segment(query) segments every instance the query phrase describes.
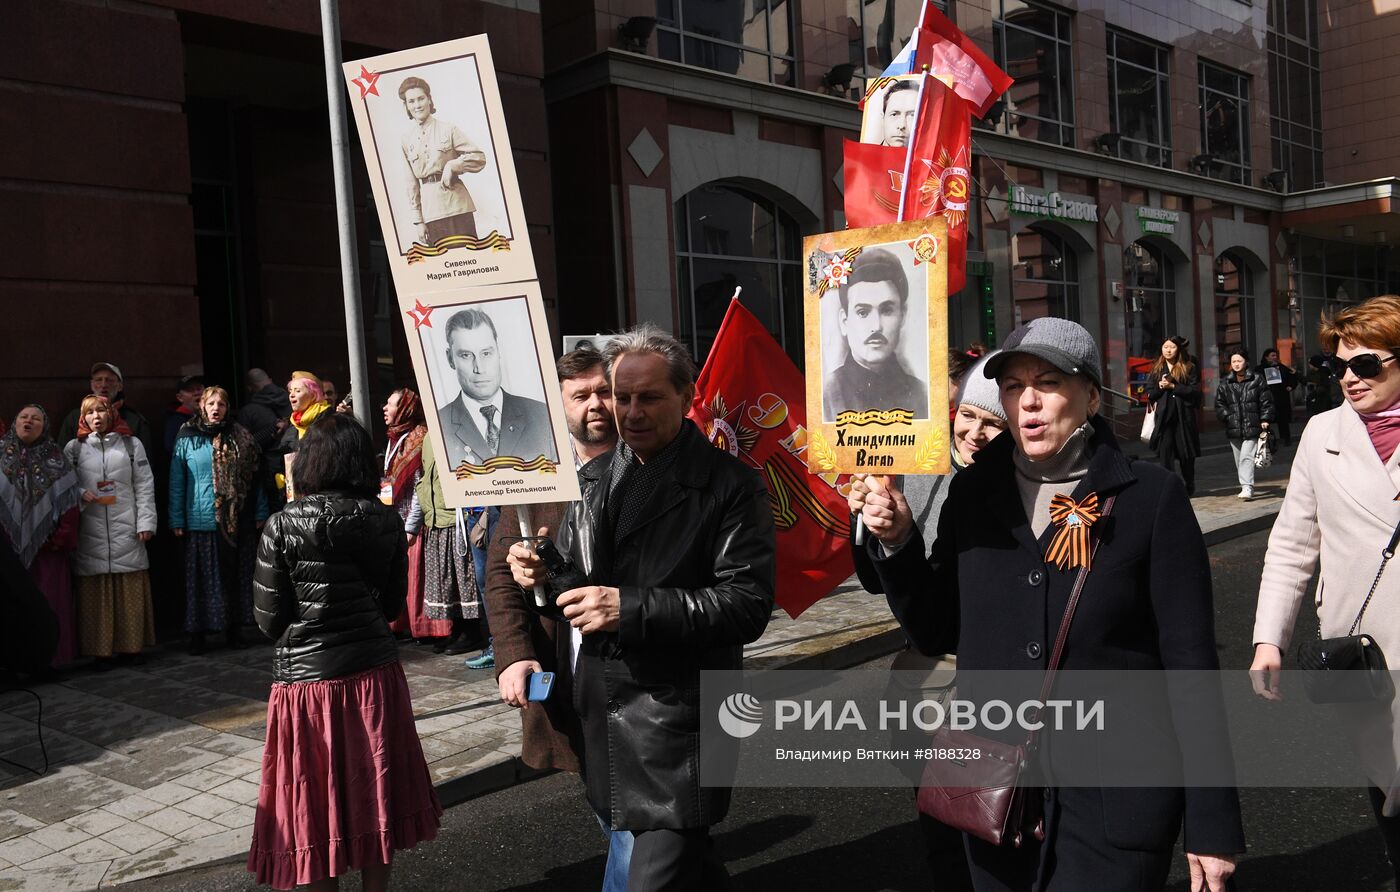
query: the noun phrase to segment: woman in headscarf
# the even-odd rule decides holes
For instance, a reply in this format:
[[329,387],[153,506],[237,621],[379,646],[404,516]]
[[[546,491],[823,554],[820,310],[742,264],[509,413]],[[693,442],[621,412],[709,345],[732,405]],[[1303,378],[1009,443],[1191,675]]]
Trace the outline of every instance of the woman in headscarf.
[[65,446],[65,456],[78,474],[82,504],[78,547],[74,553],[72,567],[77,580],[79,634],[82,654],[95,657],[99,669],[111,668],[114,654],[139,662],[142,649],[155,643],[148,555],[145,546],[157,529],[157,515],[153,472],[142,442],[127,431],[105,396],[89,395],[81,403],[78,437]]
[[9,431],[0,437],[0,526],[8,537],[19,558],[40,590],[44,593],[59,623],[59,644],[51,665],[56,668],[71,664],[77,657],[76,615],[68,555],[77,545],[80,496],[77,474],[52,437],[47,413],[38,404],[28,404],[19,411]]
[[257,534],[268,514],[264,490],[254,485],[260,454],[250,433],[231,419],[228,393],[217,385],[203,390],[194,415],[179,429],[172,457],[169,503],[169,524],[175,536],[185,538],[186,627],[191,655],[204,652],[206,633],[225,632],[229,647],[243,648],[242,625],[252,624],[252,579]]
[[443,637],[451,633],[451,621],[428,619],[424,607],[423,545],[423,511],[417,495],[417,485],[422,477],[423,462],[422,451],[427,432],[422,405],[417,393],[408,387],[393,392],[383,406],[383,417],[386,425],[388,445],[384,460],[384,476],[381,483],[380,499],[383,503],[394,508],[403,520],[408,547],[408,588],[405,611],[390,626],[395,633],[407,633],[418,639]]
[[288,397],[292,410],[288,426],[283,434],[279,445],[283,460],[283,470],[275,475],[279,485],[289,490],[294,489],[294,471],[291,486],[287,486],[286,474],[295,460],[286,458],[295,454],[299,443],[312,423],[333,409],[325,398],[320,378],[311,372],[298,370],[293,372],[287,386]]

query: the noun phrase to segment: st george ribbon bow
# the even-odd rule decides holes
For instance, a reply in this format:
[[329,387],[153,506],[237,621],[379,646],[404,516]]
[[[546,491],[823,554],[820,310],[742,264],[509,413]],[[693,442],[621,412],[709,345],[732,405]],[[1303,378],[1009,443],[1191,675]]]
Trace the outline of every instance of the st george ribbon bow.
[[1098,493],[1091,492],[1077,503],[1070,495],[1060,494],[1053,497],[1049,510],[1052,523],[1058,528],[1045,556],[1046,562],[1055,564],[1061,570],[1068,568],[1089,568],[1091,559],[1090,532],[1092,526],[1100,517]]

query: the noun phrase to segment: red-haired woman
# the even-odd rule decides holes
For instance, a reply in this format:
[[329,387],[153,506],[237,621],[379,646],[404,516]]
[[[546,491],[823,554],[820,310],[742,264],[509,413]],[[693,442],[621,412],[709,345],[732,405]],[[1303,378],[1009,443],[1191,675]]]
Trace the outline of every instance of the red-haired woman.
[[[1345,403],[1310,419],[1299,441],[1280,513],[1273,527],[1263,568],[1253,638],[1256,647],[1252,670],[1256,693],[1267,699],[1280,699],[1279,670],[1315,569],[1321,565],[1317,599],[1320,638],[1363,634],[1373,639],[1394,668],[1400,649],[1400,568],[1391,568],[1375,580],[1382,553],[1400,520],[1400,503],[1394,500],[1400,485],[1400,334],[1400,295],[1383,295],[1344,310],[1322,322],[1319,341],[1323,350],[1336,355],[1329,363],[1331,374],[1340,380]],[[1325,713],[1342,717],[1367,778],[1370,802],[1383,835],[1396,880],[1400,885],[1400,698],[1348,704],[1345,713]]]

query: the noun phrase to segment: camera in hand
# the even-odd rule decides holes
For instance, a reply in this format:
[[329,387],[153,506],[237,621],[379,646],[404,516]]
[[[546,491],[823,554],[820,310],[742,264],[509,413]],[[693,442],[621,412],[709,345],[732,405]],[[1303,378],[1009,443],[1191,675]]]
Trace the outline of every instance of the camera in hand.
[[577,569],[573,562],[565,557],[549,537],[522,537],[519,541],[531,543],[535,553],[540,559],[547,573],[543,586],[546,594],[546,603],[542,606],[535,603],[534,598],[527,598],[526,603],[542,615],[558,620],[564,619],[561,609],[556,606],[556,600],[562,593],[588,584],[585,575]]

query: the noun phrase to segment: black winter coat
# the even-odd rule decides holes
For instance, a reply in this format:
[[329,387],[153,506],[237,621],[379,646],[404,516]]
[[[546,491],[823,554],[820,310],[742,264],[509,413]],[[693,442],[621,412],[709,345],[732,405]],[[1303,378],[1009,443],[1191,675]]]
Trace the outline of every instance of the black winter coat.
[[397,647],[387,622],[404,610],[407,591],[407,556],[403,523],[396,511],[374,499],[339,493],[317,493],[292,502],[266,522],[259,544],[254,579],[254,616],[261,631],[276,641],[273,678],[280,682],[301,682],[338,678],[398,660]]
[[1202,398],[1199,369],[1193,365],[1185,380],[1176,383],[1173,388],[1159,389],[1157,377],[1152,377],[1147,390],[1148,397],[1156,412],[1155,427],[1149,444],[1161,457],[1165,458],[1168,440],[1175,443],[1177,457],[1195,457],[1201,454],[1196,412],[1201,408]]
[[[1034,538],[1019,495],[1012,460],[1014,437],[994,439],[951,483],[933,548],[925,559],[920,536],[886,557],[872,536],[869,546],[893,613],[916,647],[925,653],[958,653],[959,697],[976,701],[988,692],[970,689],[977,681],[994,684],[977,670],[1040,670],[1017,675],[1034,685],[1027,693],[1034,698],[1078,572],[1048,565],[1043,557],[1056,529],[1052,524],[1038,541]],[[1072,495],[1076,501],[1095,491],[1102,502],[1117,495],[1112,514],[1092,531],[1101,541],[1068,634],[1061,665],[1062,670],[1218,670],[1210,569],[1204,540],[1180,479],[1156,464],[1129,460],[1119,451],[1110,426],[1096,417],[1088,472]],[[1105,787],[1100,788],[1104,826],[1084,829],[1120,849],[1169,852],[1184,822],[1186,852],[1212,854],[1243,852],[1243,831],[1235,788]],[[1130,754],[1174,744],[1184,765],[1211,761],[1229,746],[1221,689],[1213,673],[1169,673],[1141,706],[1147,722],[1114,724],[1111,753]],[[1053,777],[1056,750],[1051,739],[1047,767]]]
[[[774,608],[775,532],[766,486],[755,472],[713,446],[688,419],[682,424],[680,452],[650,498],[635,529],[615,544],[606,520],[612,453],[601,456],[579,470],[583,499],[571,505],[557,543],[593,584],[620,588],[621,615],[618,632],[584,635],[575,672],[574,702],[584,727],[583,777],[590,805],[615,829],[637,830],[703,828],[723,819],[730,803],[729,788],[700,786],[700,675],[703,670],[740,670],[743,646],[761,637]],[[705,747],[721,746],[718,733],[706,736]]]
[[1233,371],[1220,381],[1216,392],[1215,410],[1216,418],[1225,425],[1227,437],[1232,440],[1247,440],[1257,438],[1261,431],[1261,422],[1272,423],[1275,419],[1275,408],[1271,391],[1260,374],[1247,370],[1243,381],[1238,381]]

